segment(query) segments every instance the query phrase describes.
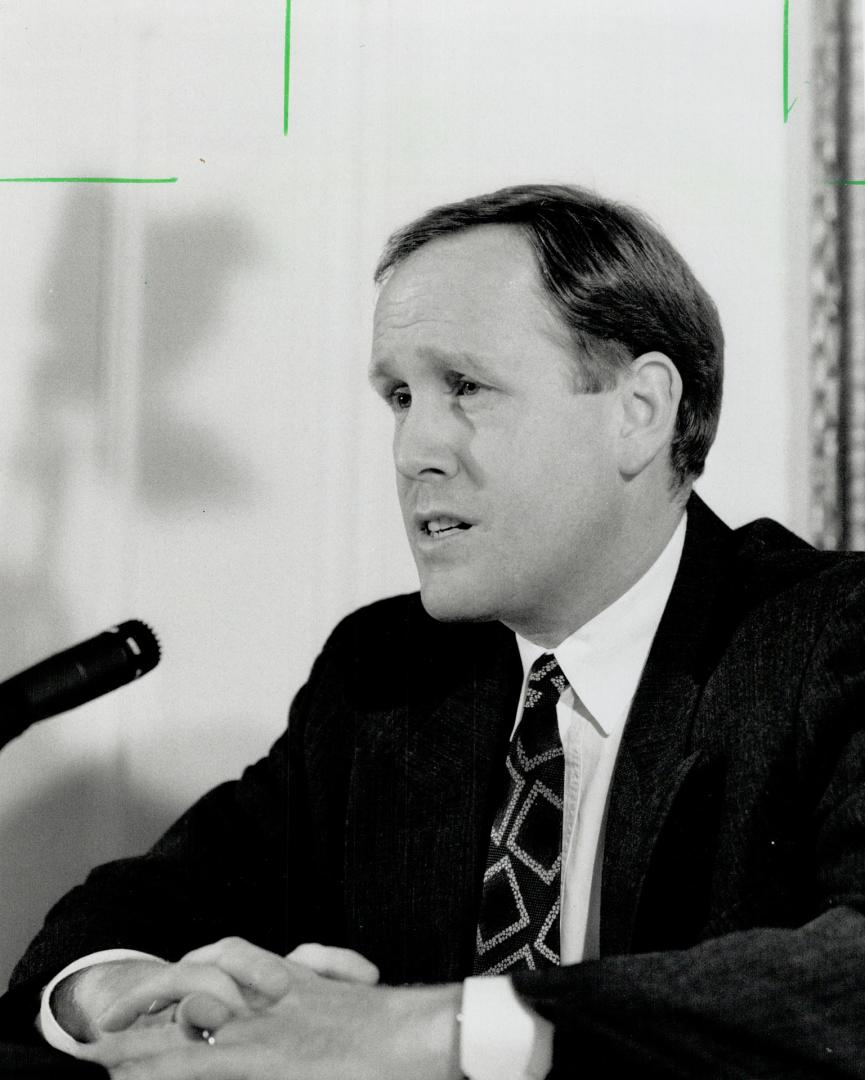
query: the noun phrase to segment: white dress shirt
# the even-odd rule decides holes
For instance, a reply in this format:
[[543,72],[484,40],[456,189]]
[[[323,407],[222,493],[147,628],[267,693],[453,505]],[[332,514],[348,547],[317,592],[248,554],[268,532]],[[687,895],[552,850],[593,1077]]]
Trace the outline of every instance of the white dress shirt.
[[[628,712],[677,572],[684,543],[686,520],[685,515],[657,560],[629,590],[551,651],[570,684],[556,706],[565,760],[560,935],[561,962],[566,965],[599,955],[599,915],[606,807],[616,759]],[[507,975],[471,977],[465,981],[461,1017],[461,1067],[469,1080],[534,1080],[545,1076],[552,1063],[552,1025],[522,1002]],[[114,949],[82,958],[61,971],[43,991],[39,1024],[45,1039],[56,1048],[77,1056],[80,1045],[59,1026],[48,1005],[52,989],[67,975],[97,963],[126,958],[144,958],[144,953]],[[525,676],[514,731],[520,723],[528,673],[533,662],[547,650],[516,635]]]
[[[570,685],[557,703],[557,716],[565,761],[563,815],[560,944],[562,965],[598,957],[601,880],[607,799],[625,723],[681,559],[687,522],[684,515],[666,547],[645,574],[623,595],[551,651],[517,637],[524,673],[522,692],[514,729],[519,725],[529,668],[542,653],[552,651]],[[507,975],[471,977],[465,981],[462,1010],[461,1065],[469,1080],[532,1080],[546,1075],[552,1062],[552,1025],[521,1002]]]

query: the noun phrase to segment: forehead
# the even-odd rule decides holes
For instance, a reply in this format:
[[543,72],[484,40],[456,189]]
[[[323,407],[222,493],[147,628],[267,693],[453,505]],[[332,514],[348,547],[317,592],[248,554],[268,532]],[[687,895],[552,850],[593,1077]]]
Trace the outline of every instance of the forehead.
[[388,349],[389,343],[406,337],[435,339],[435,345],[446,347],[451,338],[455,349],[477,350],[504,339],[519,340],[542,336],[560,345],[571,345],[570,333],[544,291],[531,244],[518,227],[504,225],[480,226],[428,242],[397,265],[381,291],[375,312],[373,353]]

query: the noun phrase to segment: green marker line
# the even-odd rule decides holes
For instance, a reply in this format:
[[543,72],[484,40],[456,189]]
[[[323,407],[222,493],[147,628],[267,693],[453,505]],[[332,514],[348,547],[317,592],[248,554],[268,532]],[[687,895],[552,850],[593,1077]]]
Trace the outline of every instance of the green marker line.
[[784,5],[783,32],[783,120],[786,125],[790,113],[799,98],[795,98],[789,103],[789,0],[785,0]]
[[283,134],[287,135],[288,131],[289,115],[290,60],[291,42],[291,0],[286,0],[284,42],[284,75],[283,98]]
[[0,177],[0,183],[95,183],[140,184],[154,184],[177,183],[177,177],[159,178],[95,177]]
[[865,186],[865,179],[827,179],[824,183],[837,185],[860,186]]

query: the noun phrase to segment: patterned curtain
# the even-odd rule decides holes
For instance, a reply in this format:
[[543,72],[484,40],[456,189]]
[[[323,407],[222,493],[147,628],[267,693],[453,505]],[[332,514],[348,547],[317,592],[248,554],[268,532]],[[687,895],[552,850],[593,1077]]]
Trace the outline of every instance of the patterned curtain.
[[863,90],[862,7],[859,0],[822,0],[814,5],[814,105],[812,167],[813,190],[811,224],[811,389],[812,411],[811,534],[816,545],[830,549],[865,549],[865,186],[860,182],[865,180],[865,94]]

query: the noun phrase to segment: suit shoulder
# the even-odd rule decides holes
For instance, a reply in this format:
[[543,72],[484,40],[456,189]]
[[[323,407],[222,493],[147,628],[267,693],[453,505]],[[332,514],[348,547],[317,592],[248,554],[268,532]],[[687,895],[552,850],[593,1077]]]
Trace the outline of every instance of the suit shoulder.
[[418,591],[383,598],[354,610],[342,618],[331,633],[326,647],[349,647],[356,649],[366,640],[373,647],[380,648],[393,639],[398,639],[407,633],[414,634],[425,628],[427,623],[432,621],[423,609]]
[[319,702],[340,698],[351,708],[366,711],[392,707],[411,699],[430,700],[478,672],[482,673],[503,659],[519,662],[513,633],[500,623],[440,623],[425,612],[418,592],[385,598],[349,613],[335,628],[315,662],[304,694]]
[[742,557],[781,567],[785,566],[804,577],[827,570],[837,570],[855,575],[865,576],[865,551],[821,551],[789,529],[769,517],[759,517],[755,520],[732,531],[736,547]]
[[834,617],[843,613],[857,622],[865,621],[865,553],[819,551],[778,523],[769,519],[760,519],[734,531],[734,593],[739,593],[748,611],[774,612],[777,618],[791,620],[788,631],[796,629],[798,633],[817,633]]
[[383,655],[397,660],[411,659],[414,663],[421,657],[495,646],[513,635],[499,623],[448,623],[435,620],[424,610],[418,591],[384,598],[355,610],[342,619],[329,637],[324,651],[347,652],[362,662],[373,660],[379,664]]

